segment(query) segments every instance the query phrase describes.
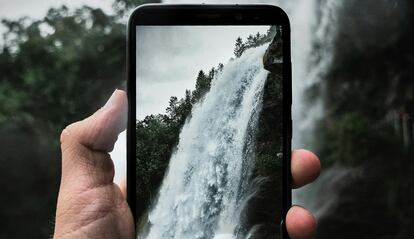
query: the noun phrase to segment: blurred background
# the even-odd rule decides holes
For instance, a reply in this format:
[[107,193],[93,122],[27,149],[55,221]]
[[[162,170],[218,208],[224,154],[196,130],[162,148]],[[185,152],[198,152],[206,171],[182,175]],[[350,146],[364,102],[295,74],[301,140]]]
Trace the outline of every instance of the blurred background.
[[[299,190],[294,190],[294,202],[305,205],[317,216],[319,223],[317,238],[411,238],[414,233],[414,174],[414,2],[409,0],[285,0],[251,1],[190,1],[170,0],[164,2],[251,3],[259,2],[277,4],[290,15],[292,31],[294,148],[309,148],[320,155],[323,171],[316,183]],[[101,106],[116,88],[125,88],[126,44],[125,38],[127,17],[132,8],[143,3],[157,1],[121,0],[12,0],[0,0],[0,113],[0,238],[46,238],[52,236],[54,216],[60,177],[60,161],[59,138],[60,131],[71,122],[84,118]],[[121,136],[113,154],[116,165],[117,180],[125,174],[125,137]]]

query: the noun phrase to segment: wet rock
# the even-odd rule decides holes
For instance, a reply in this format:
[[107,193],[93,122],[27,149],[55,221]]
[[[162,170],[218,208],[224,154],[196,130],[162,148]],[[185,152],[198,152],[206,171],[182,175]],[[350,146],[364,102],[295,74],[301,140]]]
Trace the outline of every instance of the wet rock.
[[[279,226],[281,219],[281,188],[276,186],[281,184],[274,178],[270,177],[255,177],[250,185],[247,193],[247,197],[244,202],[241,214],[241,220],[238,234],[243,236],[250,235],[258,235],[247,238],[272,238],[280,233]],[[269,235],[271,232],[272,237],[264,237],[264,235]]]
[[282,154],[283,124],[283,108],[282,53],[282,41],[280,32],[276,32],[276,36],[269,46],[263,58],[264,67],[269,71],[264,88],[263,97],[263,106],[261,114],[259,118],[258,126],[255,137],[255,160],[252,178],[249,184],[246,198],[242,205],[239,225],[236,231],[238,238],[264,238],[279,238],[280,234],[280,223],[282,219],[282,187],[281,183],[283,175],[282,170],[282,158],[277,156]]
[[282,69],[283,63],[283,45],[282,38],[277,35],[276,36],[271,43],[266,51],[264,56],[263,59],[264,68],[269,71],[273,73],[280,73]]
[[412,219],[414,214],[411,206],[414,193],[410,190],[413,181],[412,176],[412,166],[414,163],[409,162],[405,165],[401,165],[389,163],[388,167],[383,164],[371,164],[356,168],[344,174],[341,180],[335,182],[327,188],[325,182],[323,188],[327,192],[318,194],[321,201],[326,201],[325,197],[330,197],[335,194],[334,203],[322,210],[315,210],[318,217],[318,227],[316,238],[320,239],[335,238],[339,239],[356,238],[396,238],[400,239],[411,238],[414,232],[412,225]]
[[254,225],[248,233],[246,237],[246,239],[270,239],[268,238],[277,239],[282,238],[280,235],[280,228],[272,224],[257,224],[259,225]]

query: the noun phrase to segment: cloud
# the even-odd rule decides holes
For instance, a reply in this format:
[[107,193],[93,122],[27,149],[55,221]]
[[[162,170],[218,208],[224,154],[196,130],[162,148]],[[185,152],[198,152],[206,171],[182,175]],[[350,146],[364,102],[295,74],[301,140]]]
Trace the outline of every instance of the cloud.
[[207,73],[212,67],[216,67],[220,63],[226,63],[233,55],[235,40],[240,36],[245,38],[250,34],[254,34],[259,31],[264,34],[269,27],[267,26],[139,26],[137,32],[137,96],[137,118],[141,119],[150,114],[164,113],[166,107],[171,96],[183,97],[186,89],[193,89],[195,85],[195,81],[199,71],[203,70]]

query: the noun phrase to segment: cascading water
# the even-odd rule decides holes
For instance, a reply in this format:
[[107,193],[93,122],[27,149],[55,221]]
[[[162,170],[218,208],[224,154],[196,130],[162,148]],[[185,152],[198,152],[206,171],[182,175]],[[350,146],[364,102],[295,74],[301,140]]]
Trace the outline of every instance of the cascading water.
[[[312,150],[316,147],[317,142],[314,138],[314,127],[317,121],[321,119],[324,115],[323,102],[323,78],[326,71],[329,67],[332,59],[331,43],[335,28],[335,12],[342,1],[332,0],[250,0],[166,0],[163,2],[172,3],[252,3],[264,3],[277,5],[284,9],[288,14],[291,22],[292,48],[292,103],[293,134],[292,143],[293,148],[306,148]],[[316,204],[320,201],[315,191],[318,186],[311,185],[301,189],[293,191],[293,203],[303,205],[318,215],[319,208]],[[311,89],[319,89],[318,94],[310,105],[305,93]],[[316,183],[324,184],[320,178]],[[315,45],[321,46],[316,50]]]
[[[292,90],[293,102],[292,107],[293,133],[292,144],[293,148],[307,148],[312,150],[318,146],[314,138],[314,128],[317,121],[323,118],[324,112],[323,93],[324,95],[323,82],[325,72],[329,69],[333,53],[331,48],[336,26],[336,11],[344,1],[328,0],[291,0],[289,1],[279,0],[179,0],[165,0],[162,2],[171,3],[263,3],[275,4],[282,7],[288,14],[292,25]],[[330,181],[337,181],[345,175],[346,169],[334,167],[332,168],[324,168],[320,177],[316,182],[303,188],[293,191],[293,200],[294,204],[303,205],[312,211],[319,219],[328,209],[329,205],[333,205],[336,199],[335,194],[337,190],[333,187],[326,188]],[[308,100],[305,96],[308,91],[316,88],[320,89],[311,105],[307,104]],[[318,202],[326,202],[324,206]]]
[[149,214],[148,230],[137,237],[150,239],[169,238],[185,239],[190,238],[232,238],[233,232],[238,222],[241,202],[245,193],[247,180],[249,176],[253,154],[252,150],[254,141],[253,134],[260,114],[264,84],[268,73],[263,66],[263,56],[268,45],[247,50],[241,57],[229,62],[218,77],[214,79],[210,90],[200,102],[194,105],[191,116],[183,127],[178,145],[170,160],[169,168],[159,192],[158,198]]
[[[332,49],[332,45],[335,28],[335,12],[341,3],[341,1],[331,0],[299,0],[293,9],[290,5],[292,24],[292,37],[293,93],[292,91],[293,99],[292,113],[293,123],[293,132],[292,145],[296,148],[307,148],[313,150],[319,147],[318,140],[315,140],[315,125],[324,115],[324,77],[331,64],[333,55]],[[328,204],[332,206],[334,198],[335,190],[332,188],[321,190],[323,186],[343,175],[344,169],[337,167],[333,168],[325,168],[319,178],[315,183],[293,191],[293,203],[303,205],[312,211],[316,217],[320,217],[326,210]],[[317,89],[317,94],[312,97],[310,105],[307,94],[309,90],[314,90]],[[326,203],[322,206],[321,201]],[[305,43],[302,39],[306,39]],[[322,46],[317,48],[314,46]],[[331,177],[335,174],[335,178]]]

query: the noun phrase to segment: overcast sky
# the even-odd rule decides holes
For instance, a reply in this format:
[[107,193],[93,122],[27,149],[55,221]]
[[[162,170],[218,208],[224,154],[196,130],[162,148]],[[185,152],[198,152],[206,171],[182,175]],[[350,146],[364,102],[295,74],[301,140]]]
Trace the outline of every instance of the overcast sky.
[[112,0],[0,0],[0,18],[6,18],[15,19],[19,17],[25,16],[29,16],[33,18],[39,19],[45,16],[49,8],[54,7],[59,7],[64,4],[71,8],[78,7],[84,5],[88,5],[94,7],[98,7],[102,9],[107,12],[111,11]]
[[250,34],[254,34],[258,32],[265,34],[269,26],[139,26],[137,32],[137,83],[137,119],[142,119],[146,116],[152,114],[164,113],[171,96],[183,97],[186,89],[194,89],[195,85],[195,81],[199,71],[202,70],[207,73],[212,67],[216,67],[220,63],[225,64],[230,58],[234,56],[233,52],[236,38],[240,36],[244,39]]

